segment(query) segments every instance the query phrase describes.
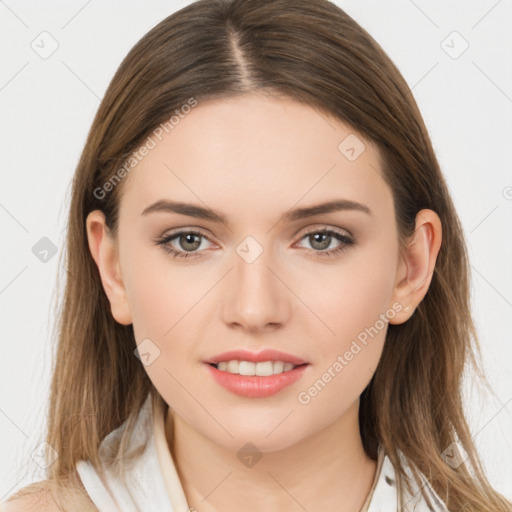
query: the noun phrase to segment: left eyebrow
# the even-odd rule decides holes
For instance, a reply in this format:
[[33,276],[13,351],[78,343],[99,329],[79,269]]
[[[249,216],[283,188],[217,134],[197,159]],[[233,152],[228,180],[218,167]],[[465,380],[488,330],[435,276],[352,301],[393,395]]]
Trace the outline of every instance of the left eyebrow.
[[[280,222],[290,222],[337,211],[360,211],[369,215],[373,215],[369,207],[360,203],[351,200],[343,199],[339,199],[307,207],[293,209],[286,212],[281,216]],[[141,215],[145,215],[156,212],[162,212],[175,213],[196,218],[198,218],[228,225],[226,217],[222,214],[207,208],[192,204],[161,199],[144,209]]]
[[369,207],[360,203],[350,200],[342,199],[331,201],[308,207],[294,209],[284,213],[279,221],[289,222],[311,217],[322,214],[325,214],[337,211],[349,210],[363,212],[369,215],[373,215]]

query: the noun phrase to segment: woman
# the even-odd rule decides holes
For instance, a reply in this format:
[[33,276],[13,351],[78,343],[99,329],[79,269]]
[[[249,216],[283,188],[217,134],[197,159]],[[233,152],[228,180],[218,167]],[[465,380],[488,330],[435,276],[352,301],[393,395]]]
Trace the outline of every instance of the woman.
[[75,176],[70,210],[67,255],[68,277],[61,318],[58,354],[52,384],[47,442],[59,455],[48,469],[48,480],[29,486],[6,504],[8,510],[26,510],[29,505],[48,510],[246,510],[321,510],[344,511],[432,510],[511,511],[512,505],[490,486],[483,472],[464,416],[460,388],[465,363],[475,365],[476,335],[470,312],[468,262],[461,227],[419,111],[405,80],[377,43],[348,15],[327,0],[202,1],[193,3],[164,20],[135,45],[116,72],[93,123]]

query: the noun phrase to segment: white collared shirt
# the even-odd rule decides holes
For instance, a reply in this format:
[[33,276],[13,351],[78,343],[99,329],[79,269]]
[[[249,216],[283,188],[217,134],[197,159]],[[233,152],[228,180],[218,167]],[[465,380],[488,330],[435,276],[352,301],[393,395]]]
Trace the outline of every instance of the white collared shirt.
[[[105,469],[105,478],[100,478],[90,461],[79,461],[76,467],[85,488],[91,500],[101,512],[194,512],[195,509],[189,506],[165,437],[165,411],[156,406],[156,401],[149,395],[138,416],[130,441],[129,450],[147,446],[137,457],[134,464],[125,472],[127,485],[109,469]],[[439,498],[426,479],[423,480],[425,488],[433,503],[429,507],[423,497],[418,486],[414,486],[412,494],[406,496],[403,504],[399,502],[395,485],[395,472],[390,460],[379,447],[376,475],[370,492],[360,512],[448,512],[446,507]],[[105,437],[100,446],[100,459],[102,460],[119,438],[125,423]]]

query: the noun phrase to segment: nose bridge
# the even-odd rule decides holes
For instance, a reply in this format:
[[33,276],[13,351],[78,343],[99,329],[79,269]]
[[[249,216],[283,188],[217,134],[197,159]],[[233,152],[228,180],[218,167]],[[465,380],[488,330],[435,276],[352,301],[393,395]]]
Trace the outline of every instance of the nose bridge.
[[236,323],[250,329],[264,328],[267,324],[279,324],[284,322],[288,311],[286,289],[274,273],[278,267],[275,256],[269,244],[262,245],[255,237],[247,236],[236,248],[236,254],[234,254],[234,270],[231,274],[229,285],[228,299],[224,305],[224,321],[229,324]]

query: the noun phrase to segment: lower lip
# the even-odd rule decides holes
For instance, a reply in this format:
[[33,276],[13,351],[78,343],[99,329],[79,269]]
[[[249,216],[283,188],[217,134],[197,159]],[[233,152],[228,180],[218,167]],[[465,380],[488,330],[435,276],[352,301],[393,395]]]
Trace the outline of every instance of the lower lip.
[[298,366],[292,370],[279,374],[268,376],[247,376],[221,371],[209,364],[207,365],[214,379],[221,385],[230,391],[238,395],[250,398],[262,398],[271,396],[277,393],[286,387],[294,383],[300,379],[308,365],[304,365]]

